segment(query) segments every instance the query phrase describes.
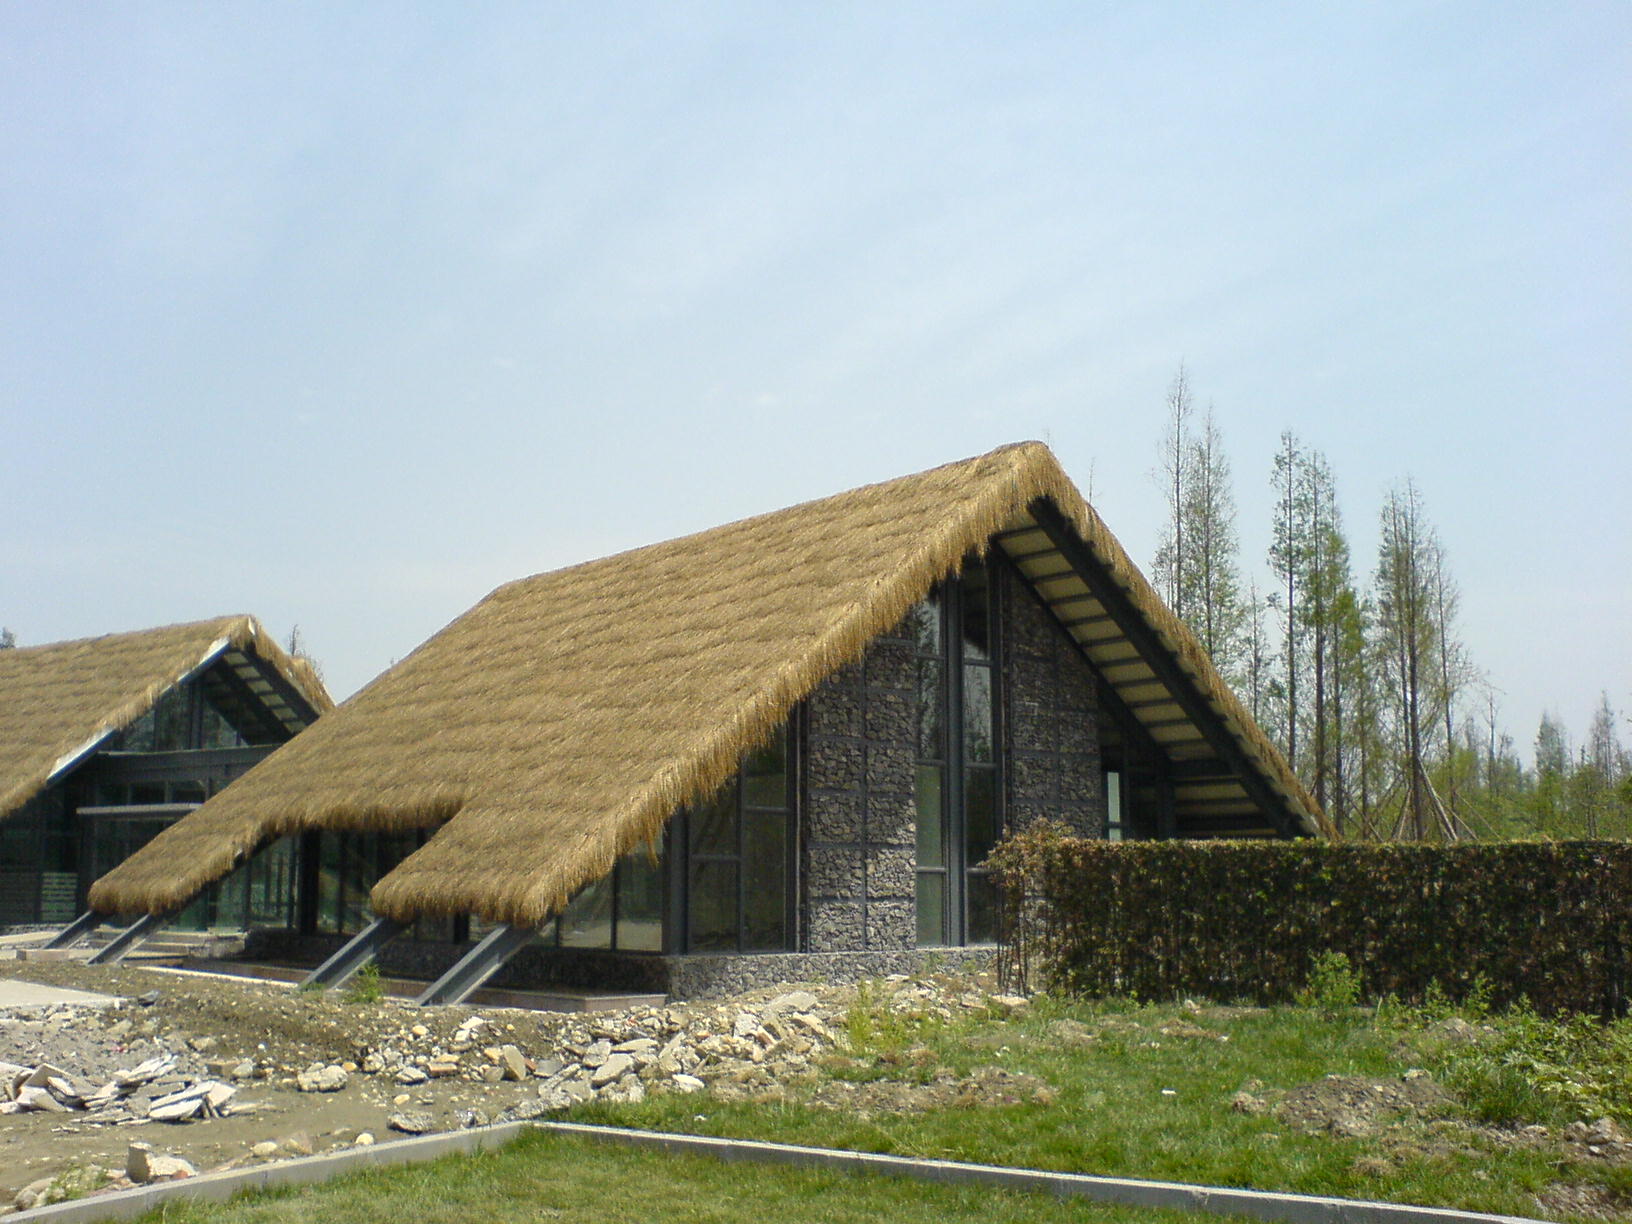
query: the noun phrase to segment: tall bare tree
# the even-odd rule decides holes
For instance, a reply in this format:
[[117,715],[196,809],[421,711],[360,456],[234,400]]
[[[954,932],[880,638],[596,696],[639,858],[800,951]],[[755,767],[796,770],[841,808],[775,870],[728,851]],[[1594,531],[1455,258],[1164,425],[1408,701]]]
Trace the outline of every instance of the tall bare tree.
[[1247,690],[1249,709],[1254,720],[1262,726],[1268,726],[1270,712],[1268,706],[1272,689],[1273,651],[1265,625],[1266,602],[1255,581],[1249,582],[1246,606],[1246,614],[1242,663],[1244,686]]
[[1418,841],[1433,835],[1458,836],[1455,825],[1434,794],[1427,772],[1429,728],[1438,723],[1447,694],[1440,688],[1438,671],[1443,637],[1452,632],[1449,621],[1441,618],[1436,574],[1444,562],[1437,536],[1427,519],[1419,490],[1411,479],[1389,493],[1381,514],[1381,538],[1375,582],[1380,653],[1390,685],[1393,721],[1398,739],[1399,785],[1404,800],[1398,831]]
[[1194,408],[1186,367],[1181,363],[1166,396],[1166,426],[1161,440],[1159,465],[1156,473],[1167,505],[1167,517],[1154,559],[1153,569],[1157,587],[1171,610],[1182,619],[1189,621],[1187,578],[1190,566],[1187,532],[1187,503],[1193,481],[1194,441],[1192,420]]
[[1241,678],[1248,614],[1242,598],[1236,513],[1230,467],[1211,405],[1192,446],[1191,483],[1185,512],[1189,522],[1192,623],[1213,661],[1234,682]]

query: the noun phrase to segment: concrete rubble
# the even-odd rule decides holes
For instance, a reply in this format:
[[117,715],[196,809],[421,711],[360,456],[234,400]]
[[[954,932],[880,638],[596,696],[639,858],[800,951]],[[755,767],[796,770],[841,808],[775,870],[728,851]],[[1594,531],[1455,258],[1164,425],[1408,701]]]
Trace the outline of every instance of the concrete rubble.
[[89,1121],[117,1123],[147,1120],[179,1122],[223,1116],[230,1111],[236,1087],[211,1079],[197,1079],[178,1073],[175,1055],[161,1054],[146,1059],[129,1068],[119,1068],[99,1087],[90,1080],[47,1062],[31,1067],[0,1061],[0,1115],[32,1112],[85,1113]]

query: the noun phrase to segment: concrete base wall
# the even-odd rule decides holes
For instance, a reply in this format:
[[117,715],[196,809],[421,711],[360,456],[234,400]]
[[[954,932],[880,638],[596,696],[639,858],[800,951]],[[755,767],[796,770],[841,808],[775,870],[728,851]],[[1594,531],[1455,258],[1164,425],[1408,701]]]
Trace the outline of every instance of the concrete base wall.
[[[543,947],[524,949],[488,982],[488,986],[523,990],[570,986],[639,993],[664,993],[677,1000],[720,997],[789,981],[847,982],[890,974],[983,967],[996,956],[993,948],[911,949],[851,952],[676,956]],[[382,973],[433,980],[471,946],[398,940],[386,946],[379,958]],[[344,942],[339,936],[300,936],[288,931],[261,930],[251,933],[245,958],[315,965]]]

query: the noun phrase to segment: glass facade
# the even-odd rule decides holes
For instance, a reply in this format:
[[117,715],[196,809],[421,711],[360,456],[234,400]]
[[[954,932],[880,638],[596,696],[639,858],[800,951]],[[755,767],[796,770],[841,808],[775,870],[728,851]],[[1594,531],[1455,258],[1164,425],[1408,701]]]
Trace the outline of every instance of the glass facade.
[[971,558],[959,576],[947,580],[934,595],[909,613],[907,628],[914,645],[916,676],[917,943],[922,946],[986,943],[997,939],[997,891],[983,864],[1002,834],[1003,817],[1001,804],[997,619],[992,581],[983,562]]
[[[303,878],[311,912],[306,924],[307,933],[355,935],[374,919],[368,898],[374,884],[426,842],[435,830],[416,829],[386,832],[321,831],[307,835],[303,860],[297,863],[293,845],[289,849],[288,879]],[[452,918],[422,918],[415,922],[408,935],[415,939],[445,941],[454,939]],[[264,851],[250,862],[252,868],[268,851]],[[293,918],[284,925],[296,926]]]
[[685,952],[787,951],[793,935],[791,884],[793,777],[788,729],[784,723],[767,744],[745,756],[737,775],[715,796],[682,812],[671,831],[671,843],[684,854],[684,927],[674,942]]

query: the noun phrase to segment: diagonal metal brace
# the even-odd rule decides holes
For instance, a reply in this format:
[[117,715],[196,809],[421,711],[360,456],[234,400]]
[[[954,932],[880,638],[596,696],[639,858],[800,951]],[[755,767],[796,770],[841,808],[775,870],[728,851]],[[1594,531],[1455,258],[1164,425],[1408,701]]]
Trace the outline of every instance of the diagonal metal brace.
[[300,984],[300,989],[318,988],[326,990],[340,986],[377,955],[378,951],[406,929],[406,925],[389,918],[379,917],[343,945],[311,972]]
[[415,1000],[418,1006],[460,1003],[535,938],[536,928],[505,925],[496,928],[461,958]]
[[88,964],[97,965],[118,963],[139,944],[168,924],[175,915],[171,914],[159,915],[147,914],[140,917],[102,949],[89,959]]
[[44,947],[48,949],[68,948],[81,941],[103,923],[105,916],[98,911],[88,910],[69,925],[55,935]]

